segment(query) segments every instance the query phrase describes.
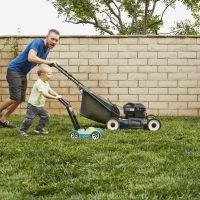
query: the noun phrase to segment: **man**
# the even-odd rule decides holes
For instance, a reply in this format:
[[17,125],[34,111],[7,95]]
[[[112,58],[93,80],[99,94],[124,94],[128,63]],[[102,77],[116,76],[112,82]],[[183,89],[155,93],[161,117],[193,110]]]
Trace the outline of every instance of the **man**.
[[9,89],[10,97],[7,101],[0,105],[0,112],[4,111],[0,119],[0,127],[12,128],[16,127],[10,124],[9,125],[8,119],[9,117],[22,102],[25,101],[25,97],[27,86],[27,77],[26,77],[29,71],[38,64],[48,64],[46,65],[52,64],[52,61],[46,60],[50,50],[51,49],[55,47],[59,40],[60,34],[56,29],[50,29],[45,39],[35,39],[29,44],[27,46],[22,53],[9,63],[7,73],[7,80],[9,85]]

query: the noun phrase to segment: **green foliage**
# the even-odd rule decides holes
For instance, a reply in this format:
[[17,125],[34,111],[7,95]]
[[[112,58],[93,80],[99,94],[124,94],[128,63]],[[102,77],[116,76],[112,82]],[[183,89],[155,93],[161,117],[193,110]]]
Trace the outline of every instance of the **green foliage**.
[[14,52],[14,58],[18,56],[17,55],[19,54],[19,46],[18,39],[16,38],[11,38],[9,43],[11,46],[11,51]]
[[10,49],[9,50],[14,53],[14,59],[19,53],[19,45],[18,38],[14,38],[10,37],[8,38],[7,38],[2,46],[2,48],[0,48],[0,52],[2,52],[6,46],[10,46]]
[[[199,136],[200,122],[199,118],[185,117],[164,117],[160,118],[162,125],[161,130],[157,132],[151,132],[141,129],[118,130],[113,132],[104,129],[104,133],[103,138],[97,141],[81,138],[73,141],[70,137],[70,132],[73,128],[69,117],[61,116],[52,116],[46,128],[51,132],[45,136],[33,134],[34,123],[30,130],[29,137],[25,138],[20,137],[16,129],[5,129],[1,128],[0,141],[0,199],[7,200],[28,200],[32,199],[49,200],[85,200],[89,199],[102,200],[121,200],[128,199],[140,200],[144,199],[187,200],[199,200],[200,196],[199,170],[200,166],[200,143]],[[102,125],[78,116],[81,126],[93,126],[98,127]],[[20,124],[22,120],[22,116],[16,116],[11,119],[12,123]]]
[[173,27],[171,28],[172,32],[176,35],[198,35],[200,32],[200,20],[197,21],[193,23],[188,20],[183,21],[177,22],[176,23],[175,27]]
[[194,22],[191,22],[191,21],[187,19],[183,21],[182,20],[175,23],[175,26],[171,28],[172,32],[176,35],[199,35],[200,33],[200,4],[199,0],[181,0],[182,3],[186,6],[188,10],[190,10],[192,15],[194,19]]

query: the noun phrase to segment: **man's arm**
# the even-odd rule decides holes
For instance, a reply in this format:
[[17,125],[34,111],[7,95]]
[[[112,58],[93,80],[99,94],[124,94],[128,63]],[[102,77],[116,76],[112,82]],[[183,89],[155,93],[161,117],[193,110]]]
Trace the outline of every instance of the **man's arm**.
[[31,62],[38,64],[47,64],[48,65],[52,63],[52,61],[47,60],[39,58],[37,55],[37,52],[35,50],[31,49],[29,52],[28,57],[28,61]]

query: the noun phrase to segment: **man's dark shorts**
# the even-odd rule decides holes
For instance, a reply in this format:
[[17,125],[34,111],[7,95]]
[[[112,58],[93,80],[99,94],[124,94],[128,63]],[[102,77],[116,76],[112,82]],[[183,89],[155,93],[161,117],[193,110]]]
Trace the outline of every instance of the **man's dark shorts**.
[[20,101],[25,101],[25,97],[27,86],[27,80],[26,75],[20,73],[16,71],[13,71],[8,69],[7,72],[7,78],[6,76],[9,85],[10,99]]

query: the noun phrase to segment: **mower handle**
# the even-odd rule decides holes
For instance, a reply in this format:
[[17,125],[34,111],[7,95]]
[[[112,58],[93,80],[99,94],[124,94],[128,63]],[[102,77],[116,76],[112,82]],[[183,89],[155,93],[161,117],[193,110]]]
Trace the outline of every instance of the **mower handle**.
[[69,79],[77,85],[79,89],[84,89],[88,91],[87,87],[85,86],[78,80],[73,76],[66,70],[62,67],[56,63],[56,64],[54,63],[49,64],[50,67],[54,67],[63,74]]

